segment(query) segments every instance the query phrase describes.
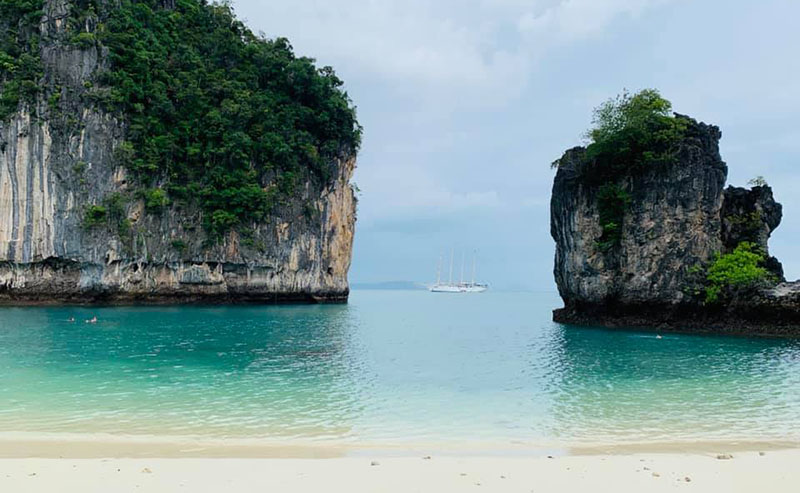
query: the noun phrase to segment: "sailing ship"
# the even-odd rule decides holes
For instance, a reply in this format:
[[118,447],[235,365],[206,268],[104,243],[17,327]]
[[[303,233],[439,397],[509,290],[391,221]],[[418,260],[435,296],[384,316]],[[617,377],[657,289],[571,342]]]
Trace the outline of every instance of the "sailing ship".
[[443,293],[470,293],[483,292],[488,289],[488,284],[475,282],[475,277],[476,261],[475,254],[473,254],[472,271],[472,280],[468,282],[464,282],[464,254],[462,251],[461,274],[459,283],[453,283],[453,272],[454,250],[451,250],[449,272],[449,279],[447,283],[442,282],[441,277],[443,257],[440,256],[437,272],[437,282],[428,289],[432,292]]

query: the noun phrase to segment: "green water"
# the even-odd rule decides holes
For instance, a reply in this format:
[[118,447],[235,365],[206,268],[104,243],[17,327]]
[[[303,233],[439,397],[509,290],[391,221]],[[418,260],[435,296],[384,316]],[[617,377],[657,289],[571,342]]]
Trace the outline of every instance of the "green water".
[[[675,335],[576,328],[550,322],[550,309],[560,303],[554,295],[529,293],[439,294],[410,291],[354,291],[349,305],[309,306],[138,308],[0,308],[0,432],[95,433],[287,440],[298,439],[326,442],[520,442],[533,444],[681,440],[800,440],[800,341]],[[83,322],[97,315],[96,325]]]

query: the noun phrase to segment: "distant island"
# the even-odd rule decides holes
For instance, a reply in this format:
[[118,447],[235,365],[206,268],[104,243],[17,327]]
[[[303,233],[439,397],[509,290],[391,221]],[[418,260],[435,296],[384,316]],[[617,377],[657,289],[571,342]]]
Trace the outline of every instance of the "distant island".
[[362,283],[355,282],[351,284],[351,288],[355,290],[426,290],[428,289],[426,285],[421,283],[410,281],[387,281],[383,282],[360,282]]
[[312,59],[296,56],[288,40],[257,37],[234,15],[229,4],[195,0],[95,1],[86,2],[10,1],[0,3],[0,299],[1,304],[346,301],[357,203],[350,183],[362,134],[354,107],[332,67],[317,67]]
[[552,164],[557,169],[551,200],[551,234],[556,244],[554,276],[565,307],[554,311],[555,321],[577,324],[764,335],[800,335],[800,282],[786,283],[780,262],[769,254],[768,239],[781,222],[782,209],[765,180],[759,176],[751,181],[752,188],[725,187],[728,169],[719,152],[720,129],[672,112],[672,105],[655,90],[645,90],[635,94],[625,93],[595,109],[594,127],[587,134],[589,146],[572,148]]

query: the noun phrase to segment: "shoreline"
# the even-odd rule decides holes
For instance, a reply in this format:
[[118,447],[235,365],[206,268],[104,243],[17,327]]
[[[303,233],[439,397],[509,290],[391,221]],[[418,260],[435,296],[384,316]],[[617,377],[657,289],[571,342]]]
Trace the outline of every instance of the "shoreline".
[[191,294],[193,293],[175,294],[154,293],[149,295],[122,293],[83,294],[83,293],[60,296],[34,293],[30,295],[16,293],[12,295],[0,295],[0,308],[29,308],[33,307],[66,308],[160,307],[205,307],[234,306],[327,305],[343,305],[348,303],[350,292],[346,291],[341,293],[263,293],[257,294],[247,293]]
[[731,453],[800,450],[800,440],[775,440],[725,439],[624,442],[579,442],[467,441],[349,441],[250,439],[232,439],[218,438],[56,433],[7,433],[0,433],[0,459],[53,458],[87,459],[106,458],[124,459],[133,458],[195,459],[210,458],[251,459],[324,459],[375,456],[399,458],[432,455],[451,457],[477,457],[481,456],[504,457],[582,456],[618,456],[634,454],[692,454],[709,455]]

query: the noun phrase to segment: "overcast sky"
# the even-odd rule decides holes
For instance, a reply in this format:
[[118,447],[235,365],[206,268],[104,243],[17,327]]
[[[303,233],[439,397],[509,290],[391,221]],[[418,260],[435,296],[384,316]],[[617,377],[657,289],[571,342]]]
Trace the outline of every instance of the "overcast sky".
[[784,221],[771,240],[771,251],[783,262],[790,279],[800,278],[800,172],[800,55],[800,1],[790,0],[234,0],[235,11],[256,32],[289,38],[298,53],[335,67],[357,107],[365,133],[355,181],[361,189],[351,282],[395,280],[432,281],[440,253],[453,249],[478,252],[478,277],[498,288],[554,289],[552,274],[553,243],[549,236],[549,198],[553,175],[549,166],[565,149],[581,143],[581,135],[590,124],[592,108],[623,89],[657,88],[673,102],[674,110],[722,127],[722,158],[730,165],[729,184],[742,185],[757,174],[765,176],[784,206]]

